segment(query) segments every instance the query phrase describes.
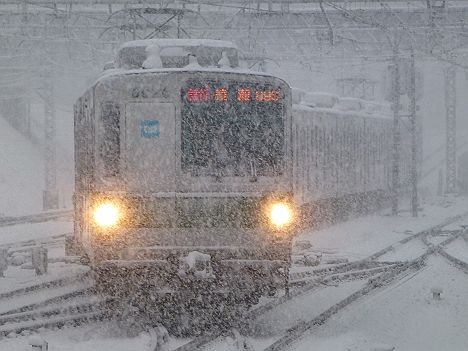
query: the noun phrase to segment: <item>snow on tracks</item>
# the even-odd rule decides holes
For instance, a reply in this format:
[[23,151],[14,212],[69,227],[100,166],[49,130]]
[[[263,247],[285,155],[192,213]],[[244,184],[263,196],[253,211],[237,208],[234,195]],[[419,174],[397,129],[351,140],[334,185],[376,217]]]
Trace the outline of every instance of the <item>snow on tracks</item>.
[[84,320],[95,318],[100,315],[100,300],[93,295],[93,283],[88,272],[79,273],[14,290],[7,291],[0,294],[0,337],[25,330],[32,330],[54,326],[59,326],[71,323],[77,323]]
[[468,234],[468,228],[463,228],[465,229],[451,231],[449,232],[450,236],[439,244],[435,245],[428,240],[427,236],[422,238],[425,245],[427,246],[435,252],[443,257],[448,260],[451,265],[461,270],[468,275],[468,263],[450,254],[444,247],[445,247],[457,241],[458,238],[462,236],[466,237]]
[[37,284],[31,285],[17,289],[13,290],[5,291],[0,293],[0,302],[4,302],[2,300],[10,298],[17,298],[20,296],[25,295],[32,292],[36,292],[40,290],[68,285],[74,281],[84,281],[89,279],[90,275],[89,271],[87,272],[83,272],[55,279],[47,280]]
[[37,223],[51,221],[63,218],[71,219],[73,215],[73,212],[69,210],[63,210],[61,211],[55,211],[45,212],[37,214],[33,214],[29,215],[12,217],[0,217],[0,227],[9,226],[20,224],[31,223]]
[[[342,300],[311,320],[302,322],[285,332],[283,336],[267,347],[262,351],[278,351],[287,349],[297,340],[303,337],[303,335],[315,327],[323,324],[331,317],[355,301],[380,288],[384,288],[394,282],[398,281],[411,274],[412,271],[418,271],[422,268],[427,257],[435,253],[440,253],[445,257],[449,255],[441,248],[457,238],[457,236],[463,234],[465,230],[458,231],[456,235],[450,237],[437,245],[433,245],[427,240],[427,236],[440,232],[443,228],[459,221],[468,215],[468,212],[462,215],[449,218],[440,224],[406,238],[397,244],[405,244],[416,238],[421,238],[428,247],[424,253],[416,258],[405,263],[400,264],[388,271],[375,278],[371,278],[365,286]],[[384,255],[396,246],[392,245],[370,256],[372,259],[376,259]],[[464,267],[468,265],[460,260],[452,258],[448,259],[458,266],[461,262]]]
[[[355,268],[360,267],[367,271],[374,269],[384,269],[378,277],[369,279],[366,285],[331,306],[323,312],[308,321],[302,321],[285,331],[282,336],[266,347],[263,351],[275,351],[284,350],[314,327],[324,324],[328,319],[355,301],[380,288],[384,288],[389,285],[406,277],[422,268],[427,257],[435,252],[445,241],[439,245],[429,248],[420,256],[406,262],[395,262],[379,267],[373,266],[370,262],[374,262],[389,252],[396,249],[417,238],[424,238],[428,235],[439,232],[445,227],[455,223],[468,216],[468,212],[448,218],[441,223],[403,239],[371,255],[365,259],[337,266],[325,273],[325,277],[319,277],[308,282],[300,288],[294,291],[288,296],[284,296],[268,304],[253,309],[245,319],[246,320],[254,316],[258,317],[291,300],[299,297],[331,281],[341,274],[347,274]],[[223,333],[219,331],[210,335],[204,335],[196,338],[176,349],[174,351],[198,350],[210,348]]]
[[101,307],[102,303],[100,299],[93,296],[89,296],[84,290],[79,293],[76,291],[72,293],[59,295],[55,297],[38,304],[31,304],[22,308],[16,309],[0,316],[0,337],[9,335],[11,333],[20,333],[25,330],[31,331],[46,328],[61,327],[65,325],[81,325],[79,323],[97,320],[101,318],[103,314]]

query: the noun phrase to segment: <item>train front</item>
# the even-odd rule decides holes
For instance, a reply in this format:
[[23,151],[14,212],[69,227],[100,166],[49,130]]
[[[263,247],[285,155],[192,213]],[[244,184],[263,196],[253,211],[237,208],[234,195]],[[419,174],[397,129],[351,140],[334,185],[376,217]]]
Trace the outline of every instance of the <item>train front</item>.
[[273,294],[287,285],[291,239],[297,218],[292,195],[291,106],[290,89],[286,83],[276,77],[232,72],[189,72],[152,72],[118,75],[103,80],[95,87],[96,149],[94,189],[77,201],[83,223],[81,237],[102,289],[112,296],[148,294],[186,300],[200,300],[200,296],[221,296],[223,301],[252,305],[262,296]]

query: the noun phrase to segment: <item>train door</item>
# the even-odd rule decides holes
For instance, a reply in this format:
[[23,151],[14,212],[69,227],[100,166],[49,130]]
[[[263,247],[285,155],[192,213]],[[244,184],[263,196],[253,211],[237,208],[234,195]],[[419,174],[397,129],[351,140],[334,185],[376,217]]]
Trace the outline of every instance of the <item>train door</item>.
[[175,106],[170,103],[130,103],[126,105],[125,126],[126,179],[128,190],[146,193],[166,193],[175,191]]

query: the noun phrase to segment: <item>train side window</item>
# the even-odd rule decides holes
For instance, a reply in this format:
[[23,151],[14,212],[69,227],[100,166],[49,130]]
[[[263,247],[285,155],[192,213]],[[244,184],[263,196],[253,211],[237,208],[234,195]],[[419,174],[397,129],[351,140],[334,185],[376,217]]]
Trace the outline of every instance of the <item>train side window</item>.
[[307,169],[306,170],[306,187],[307,191],[310,191],[310,168],[311,160],[310,135],[310,127],[308,126],[307,125],[304,131],[305,135],[305,143],[306,156],[305,160]]
[[120,152],[120,112],[119,105],[114,103],[103,103],[101,111],[101,118],[103,131],[102,136],[102,141],[100,145],[100,155],[104,165],[104,176],[115,176],[119,174]]
[[314,142],[313,138],[314,138],[313,132],[314,130],[314,126],[310,126],[308,130],[309,138],[309,143],[308,141],[309,147],[309,164],[312,165],[313,165],[315,161],[314,148]]
[[323,162],[323,126],[321,126],[321,128],[318,132],[317,136],[318,140],[318,166],[321,170]]
[[319,148],[318,137],[318,126],[314,126],[313,133],[313,149],[315,165],[316,169],[318,168]]
[[322,182],[325,184],[326,176],[327,156],[327,144],[326,127],[326,123],[323,123],[322,127],[323,127],[321,138],[321,145],[322,143],[321,152],[322,150],[321,157],[322,178]]

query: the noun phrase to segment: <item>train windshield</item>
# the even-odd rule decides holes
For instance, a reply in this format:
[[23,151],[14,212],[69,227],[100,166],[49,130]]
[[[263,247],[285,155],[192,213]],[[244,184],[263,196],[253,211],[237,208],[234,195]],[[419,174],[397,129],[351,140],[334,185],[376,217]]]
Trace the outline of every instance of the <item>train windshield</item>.
[[284,92],[277,86],[254,83],[228,82],[230,83],[190,81],[182,90],[182,163],[182,171],[193,176],[274,176],[282,174],[283,168],[284,142]]

